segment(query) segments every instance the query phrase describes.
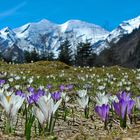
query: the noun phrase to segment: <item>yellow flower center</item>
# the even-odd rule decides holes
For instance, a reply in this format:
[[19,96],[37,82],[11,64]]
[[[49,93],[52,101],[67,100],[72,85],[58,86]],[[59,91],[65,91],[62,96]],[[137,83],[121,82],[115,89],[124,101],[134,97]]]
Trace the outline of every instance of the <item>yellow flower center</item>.
[[9,102],[11,97],[12,96],[6,96],[7,101]]

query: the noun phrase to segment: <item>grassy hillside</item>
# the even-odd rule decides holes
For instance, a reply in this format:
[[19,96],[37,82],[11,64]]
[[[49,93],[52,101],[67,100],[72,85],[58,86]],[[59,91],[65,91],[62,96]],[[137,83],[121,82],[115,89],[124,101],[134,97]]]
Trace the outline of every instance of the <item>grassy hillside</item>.
[[46,84],[52,84],[55,89],[58,85],[63,84],[73,84],[75,89],[87,88],[86,87],[90,89],[89,91],[91,95],[94,95],[97,91],[100,86],[104,86],[104,90],[105,92],[114,94],[118,91],[122,90],[126,90],[130,91],[135,95],[139,95],[140,89],[139,82],[140,84],[140,70],[138,69],[129,69],[117,66],[112,67],[92,68],[84,67],[86,68],[75,67],[71,67],[65,64],[60,62],[56,62],[40,61],[40,62],[25,64],[16,64],[14,65],[1,62],[0,65],[0,72],[7,72],[6,79],[13,77],[12,75],[26,76],[27,78],[25,80],[23,79],[14,82],[11,84],[25,84],[27,79],[31,77],[34,77],[33,85],[36,87],[42,85],[46,86]]
[[[111,94],[115,94],[120,91],[124,90],[128,92],[131,92],[133,97],[140,94],[140,69],[129,69],[121,67],[116,66],[112,67],[92,68],[87,67],[83,68],[77,67],[71,67],[67,65],[60,62],[54,62],[41,61],[36,63],[24,64],[8,64],[0,61],[0,79],[4,79],[8,82],[10,86],[17,88],[19,84],[23,92],[27,92],[27,86],[31,85],[33,88],[37,89],[41,86],[45,89],[47,84],[52,85],[51,91],[56,91],[61,84],[66,85],[73,84],[73,90],[68,94],[71,98],[68,104],[67,120],[63,122],[63,108],[61,107],[58,114],[58,119],[56,122],[56,124],[53,137],[47,139],[66,139],[77,140],[86,139],[90,140],[97,139],[106,139],[106,140],[126,138],[133,136],[133,135],[138,138],[139,136],[139,124],[136,128],[132,125],[129,130],[122,130],[116,122],[109,123],[108,130],[103,129],[104,125],[102,122],[93,110],[93,106],[95,105],[94,100],[95,95],[99,93],[99,92],[103,93],[103,92]],[[89,119],[84,118],[83,111],[78,105],[75,96],[72,96],[78,91],[76,90],[87,89],[91,101],[89,105]],[[23,134],[24,122],[25,118],[23,118],[22,114],[22,110],[19,114],[20,118],[17,125],[20,125],[16,128],[21,128],[21,130],[16,130],[16,136],[11,134],[11,139],[17,136],[17,139],[24,138]],[[8,136],[0,133],[0,137],[4,137],[4,140]],[[40,137],[37,139],[45,139]],[[33,132],[33,139],[35,137]],[[38,121],[36,119],[35,123]],[[24,110],[24,107],[21,108]],[[34,126],[33,129],[34,132]]]

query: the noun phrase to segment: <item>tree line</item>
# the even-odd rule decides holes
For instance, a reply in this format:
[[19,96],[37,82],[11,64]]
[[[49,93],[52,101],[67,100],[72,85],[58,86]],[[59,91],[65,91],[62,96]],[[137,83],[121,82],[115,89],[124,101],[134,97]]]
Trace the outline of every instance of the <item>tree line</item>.
[[74,50],[69,40],[67,38],[65,41],[61,42],[59,49],[59,53],[57,58],[54,57],[54,53],[53,52],[48,50],[43,53],[44,54],[39,55],[36,51],[35,48],[32,52],[24,51],[24,61],[28,63],[29,62],[33,61],[34,62],[42,60],[46,60],[50,61],[57,60],[65,63],[69,65],[76,66],[93,66],[95,65],[96,55],[93,51],[93,49],[91,43],[89,41],[83,42],[78,43]]

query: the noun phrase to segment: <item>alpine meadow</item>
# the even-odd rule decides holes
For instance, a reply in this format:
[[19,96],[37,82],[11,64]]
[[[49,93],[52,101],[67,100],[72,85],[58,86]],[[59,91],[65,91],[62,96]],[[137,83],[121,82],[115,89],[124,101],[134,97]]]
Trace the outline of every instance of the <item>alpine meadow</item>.
[[140,140],[140,12],[139,2],[136,0],[131,1],[111,0],[106,1],[100,0],[43,0],[38,1],[28,0],[16,0],[10,1],[6,0],[2,0],[0,10],[0,140]]

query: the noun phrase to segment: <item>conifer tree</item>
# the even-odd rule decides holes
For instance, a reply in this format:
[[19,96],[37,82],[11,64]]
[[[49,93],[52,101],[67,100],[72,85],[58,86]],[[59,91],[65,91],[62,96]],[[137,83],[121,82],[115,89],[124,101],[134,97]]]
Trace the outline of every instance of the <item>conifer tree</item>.
[[66,39],[62,44],[61,42],[60,48],[60,52],[58,58],[58,60],[67,64],[70,65],[72,64],[72,54],[71,45],[68,39]]
[[85,43],[81,42],[78,44],[77,48],[77,52],[75,57],[76,63],[77,65],[82,66],[89,66],[91,62],[91,58],[93,54],[92,53],[92,47],[90,43],[91,42],[86,41]]
[[30,52],[29,52],[25,50],[24,52],[24,56],[25,62],[30,63],[31,61],[31,56]]
[[31,53],[31,59],[34,63],[35,62],[40,60],[39,55],[36,51],[35,48]]
[[25,62],[30,63],[31,61],[35,62],[40,60],[39,54],[37,53],[35,49],[31,52],[25,51],[24,50],[24,54]]

